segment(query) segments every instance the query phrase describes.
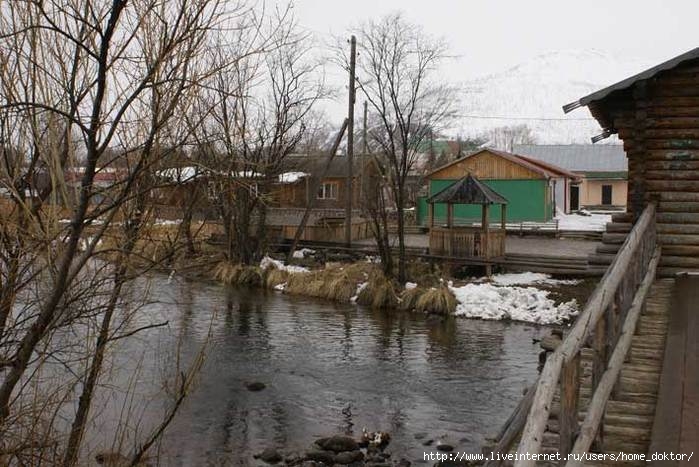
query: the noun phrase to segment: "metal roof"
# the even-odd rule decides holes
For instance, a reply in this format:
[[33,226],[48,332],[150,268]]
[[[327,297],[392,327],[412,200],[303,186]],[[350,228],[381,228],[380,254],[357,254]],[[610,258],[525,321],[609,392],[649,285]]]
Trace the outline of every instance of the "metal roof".
[[663,71],[669,70],[674,68],[686,61],[699,58],[699,46],[689,51],[651,68],[621,81],[608,87],[595,92],[579,99],[579,100],[563,106],[563,111],[567,113],[582,106],[586,106],[593,102],[601,100],[605,98],[614,92],[624,90],[629,88],[639,81],[651,78]]
[[531,171],[540,175],[544,178],[557,178],[561,177],[576,178],[576,175],[569,172],[563,168],[557,167],[551,163],[547,164],[539,164],[526,158],[507,152],[490,148],[485,148],[450,162],[432,171],[425,176],[429,178],[436,173],[446,168],[459,163],[471,157],[473,157],[484,152],[488,152],[495,155],[503,158],[513,163],[526,168]]
[[[283,171],[297,171],[309,173],[316,176],[322,173],[327,165],[329,156],[323,156],[299,154],[291,154],[284,159],[283,166]],[[346,177],[348,170],[347,157],[344,155],[335,155],[325,173],[325,178],[337,178]],[[362,162],[369,163],[371,159],[362,157],[356,154],[353,160],[353,176],[359,176]]]
[[507,200],[502,196],[470,174],[427,199],[428,203],[467,204],[478,204],[482,205],[489,204],[507,204]]
[[628,171],[628,161],[622,145],[613,145],[609,144],[601,145],[579,145],[515,145],[513,150],[522,155],[561,167],[570,171],[581,172],[606,171]]

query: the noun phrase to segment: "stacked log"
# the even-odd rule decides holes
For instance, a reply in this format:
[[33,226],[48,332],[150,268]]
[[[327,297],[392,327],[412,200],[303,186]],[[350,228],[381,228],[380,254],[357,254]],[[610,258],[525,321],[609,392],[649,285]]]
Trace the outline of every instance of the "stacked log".
[[593,114],[604,114],[613,124],[623,142],[629,164],[629,186],[626,213],[615,215],[603,236],[603,243],[590,258],[591,267],[604,268],[610,263],[646,202],[657,202],[658,240],[662,247],[662,256],[659,273],[664,276],[687,270],[699,271],[699,63],[694,61],[660,73],[650,79],[636,82],[631,89],[612,94],[596,106],[590,106]]

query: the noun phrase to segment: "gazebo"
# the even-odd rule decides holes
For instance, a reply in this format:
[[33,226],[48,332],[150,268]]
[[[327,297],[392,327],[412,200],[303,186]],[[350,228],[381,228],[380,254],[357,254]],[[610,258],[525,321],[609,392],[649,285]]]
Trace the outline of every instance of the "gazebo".
[[[470,174],[427,199],[429,210],[430,240],[430,255],[445,256],[456,258],[475,258],[487,260],[504,257],[505,247],[506,199]],[[462,204],[481,205],[481,225],[456,225],[453,213],[455,204]],[[436,203],[447,204],[446,224],[435,226],[434,206]],[[492,227],[489,222],[490,205],[499,204],[501,208],[501,221],[499,226]]]

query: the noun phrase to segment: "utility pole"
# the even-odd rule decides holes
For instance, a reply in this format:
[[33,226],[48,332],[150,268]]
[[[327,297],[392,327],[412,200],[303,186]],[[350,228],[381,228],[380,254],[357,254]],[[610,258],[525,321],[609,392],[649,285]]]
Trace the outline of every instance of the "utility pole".
[[356,47],[356,37],[352,34],[350,42],[351,49],[350,54],[349,85],[348,117],[347,154],[347,183],[345,223],[345,242],[347,247],[351,246],[352,223],[353,171],[354,118],[355,88]]
[[362,133],[363,149],[361,157],[361,164],[360,168],[361,172],[360,180],[359,195],[359,202],[362,203],[364,198],[363,199],[364,181],[365,176],[364,174],[366,162],[368,154],[367,127],[367,103],[366,99],[363,103],[363,128]]

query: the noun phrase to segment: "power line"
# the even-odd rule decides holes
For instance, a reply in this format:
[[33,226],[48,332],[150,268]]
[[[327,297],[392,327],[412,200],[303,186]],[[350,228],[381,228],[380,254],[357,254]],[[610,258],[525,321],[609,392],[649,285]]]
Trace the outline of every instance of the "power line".
[[559,118],[537,117],[524,117],[502,116],[471,115],[461,114],[454,115],[459,118],[485,119],[508,120],[536,121],[597,121],[593,118]]

